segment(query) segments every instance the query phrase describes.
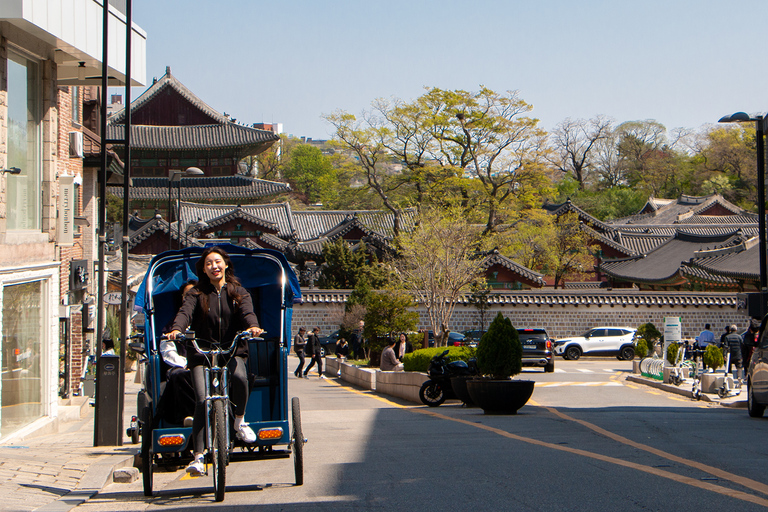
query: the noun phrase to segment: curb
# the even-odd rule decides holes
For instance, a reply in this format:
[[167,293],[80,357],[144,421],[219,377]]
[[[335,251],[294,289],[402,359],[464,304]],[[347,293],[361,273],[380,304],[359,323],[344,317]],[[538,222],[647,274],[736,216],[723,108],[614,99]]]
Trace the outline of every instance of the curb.
[[[684,389],[670,384],[666,384],[657,380],[635,375],[628,375],[625,380],[644,385],[682,396],[689,398],[693,401],[693,396],[690,389]],[[702,392],[701,401],[720,405],[724,407],[737,408],[747,408],[747,400],[731,400],[723,401],[716,396],[711,396]]]

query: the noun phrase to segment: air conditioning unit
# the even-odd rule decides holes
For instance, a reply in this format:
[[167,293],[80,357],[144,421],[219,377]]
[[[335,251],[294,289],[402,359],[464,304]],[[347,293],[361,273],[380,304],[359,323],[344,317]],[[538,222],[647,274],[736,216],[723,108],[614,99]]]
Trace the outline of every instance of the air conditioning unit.
[[84,158],[83,149],[83,133],[79,131],[69,132],[69,154],[70,158]]

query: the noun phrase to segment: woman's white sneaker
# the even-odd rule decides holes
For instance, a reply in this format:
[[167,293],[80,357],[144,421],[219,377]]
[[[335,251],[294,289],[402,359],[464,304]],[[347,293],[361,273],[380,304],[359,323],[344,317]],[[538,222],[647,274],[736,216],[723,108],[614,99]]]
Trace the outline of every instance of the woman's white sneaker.
[[236,437],[246,443],[254,443],[256,440],[256,435],[252,429],[245,423],[243,422],[237,430]]

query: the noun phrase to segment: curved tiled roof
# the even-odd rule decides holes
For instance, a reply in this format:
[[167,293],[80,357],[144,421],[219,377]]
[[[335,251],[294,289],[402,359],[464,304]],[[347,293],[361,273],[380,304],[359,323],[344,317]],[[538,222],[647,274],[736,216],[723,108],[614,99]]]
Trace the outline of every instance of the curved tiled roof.
[[[669,224],[690,223],[697,224],[743,222],[743,220],[725,220],[734,217],[741,219],[747,219],[747,222],[756,222],[756,217],[728,201],[719,194],[714,194],[709,196],[694,196],[682,195],[675,200],[669,200],[649,199],[642,211],[648,207],[654,211],[650,213],[633,215],[609,222],[611,226],[616,227],[641,223],[650,225],[661,224]],[[733,215],[706,215],[707,211],[717,206],[733,213]]]
[[[261,149],[265,146],[279,140],[279,136],[269,131],[261,130],[229,122],[222,124],[206,125],[169,126],[131,125],[131,149],[197,150],[248,147]],[[115,140],[124,138],[124,125],[109,125],[107,132],[109,139]],[[246,153],[258,154],[252,151]]]
[[[736,293],[714,292],[651,292],[635,290],[599,290],[582,289],[573,291],[567,290],[533,290],[493,292],[488,295],[489,303],[530,306],[612,306],[653,306],[662,307],[693,306],[705,306],[736,307]],[[303,302],[316,303],[345,303],[352,290],[302,290]],[[470,306],[470,295],[460,298],[460,303]]]
[[721,247],[742,242],[742,236],[733,233],[709,237],[678,232],[675,237],[668,240],[651,252],[638,257],[605,261],[600,264],[600,270],[606,274],[618,279],[632,282],[659,283],[675,281],[683,261],[688,261],[698,251],[709,248]]
[[[179,189],[175,183],[172,188],[172,199],[175,200],[180,193],[182,200],[208,200],[231,201],[241,199],[252,199],[290,192],[289,184],[258,179],[240,175],[214,177],[184,177]],[[169,181],[167,177],[133,177],[130,195],[132,200],[161,200],[167,202]],[[109,186],[108,191],[118,197],[123,198],[123,186]],[[229,205],[226,210],[230,210],[234,207]]]
[[644,233],[629,233],[620,231],[615,234],[617,240],[631,251],[632,255],[647,254],[671,238],[673,235],[654,234]]
[[483,263],[483,268],[487,269],[492,266],[497,264],[502,266],[530,281],[541,286],[545,285],[544,275],[536,272],[525,267],[504,256],[497,252],[495,252],[488,256]]
[[614,229],[612,226],[597,219],[575,205],[568,199],[566,202],[559,205],[553,205],[549,204],[544,206],[543,208],[552,214],[558,216],[562,215],[568,212],[575,212],[581,221],[591,226],[596,229],[606,232],[612,231]]
[[[220,123],[227,123],[229,119],[211,107],[194,94],[171,74],[170,67],[166,67],[166,73],[160,78],[154,81],[152,85],[143,92],[136,100],[132,102],[130,107],[132,112],[137,110],[169,88],[174,90],[201,111],[215,120]],[[125,123],[126,108],[117,112],[109,119],[109,123],[114,124]]]

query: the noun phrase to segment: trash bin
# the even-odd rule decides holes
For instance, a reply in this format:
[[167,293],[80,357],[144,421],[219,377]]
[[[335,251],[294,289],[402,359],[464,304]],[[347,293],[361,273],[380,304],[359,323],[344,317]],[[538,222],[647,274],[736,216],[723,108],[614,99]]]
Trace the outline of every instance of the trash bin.
[[120,358],[116,355],[102,355],[97,362],[95,408],[94,441],[94,446],[117,446],[122,444],[122,433],[119,429],[120,421],[119,398]]

